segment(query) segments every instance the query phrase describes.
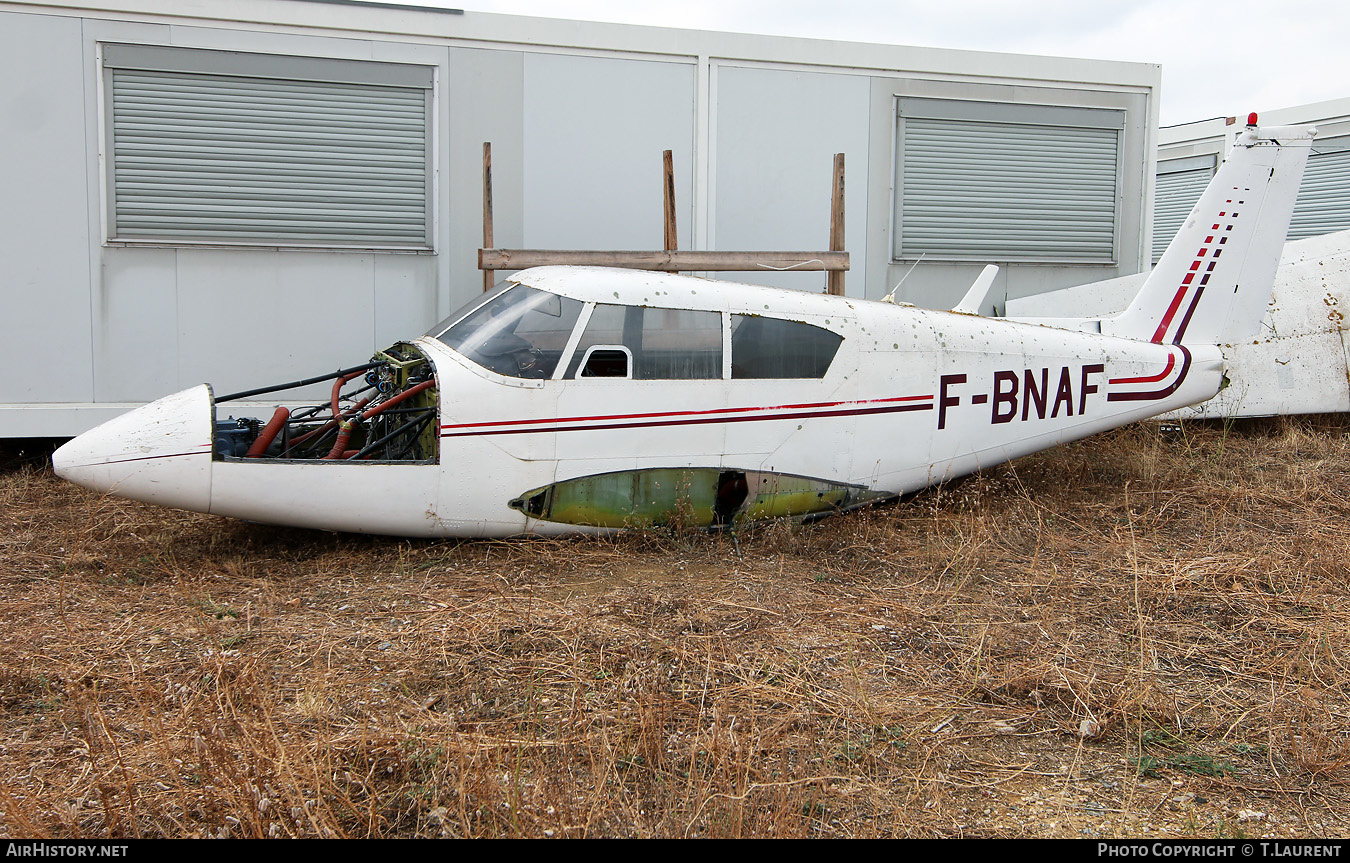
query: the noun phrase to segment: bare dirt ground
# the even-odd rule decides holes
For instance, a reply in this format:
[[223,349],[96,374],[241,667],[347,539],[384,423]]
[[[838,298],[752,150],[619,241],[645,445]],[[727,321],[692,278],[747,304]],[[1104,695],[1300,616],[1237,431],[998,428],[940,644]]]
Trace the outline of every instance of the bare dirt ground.
[[0,452],[0,834],[12,837],[236,836],[759,836],[1350,837],[1350,522],[1350,419],[1317,418],[1218,425],[1136,426],[1004,466],[902,503],[804,525],[775,524],[731,536],[672,531],[559,541],[433,542],[330,534],[253,525],[101,497],[56,480],[23,443]]

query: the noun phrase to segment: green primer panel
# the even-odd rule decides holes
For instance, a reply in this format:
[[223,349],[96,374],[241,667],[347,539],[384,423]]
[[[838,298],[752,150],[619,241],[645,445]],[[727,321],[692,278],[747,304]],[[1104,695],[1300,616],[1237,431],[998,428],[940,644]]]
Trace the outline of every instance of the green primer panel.
[[546,520],[564,523],[611,527],[632,527],[683,521],[698,527],[712,525],[719,472],[715,469],[685,469],[672,468],[630,471],[584,477],[556,484],[550,487]]
[[[535,489],[510,502],[511,506],[535,518],[559,523],[618,528],[676,524],[699,527],[761,519],[788,518],[837,511],[892,496],[860,486],[798,476],[720,468],[653,468],[602,474],[572,479]],[[744,478],[738,492],[736,479]],[[722,501],[719,514],[719,493]]]

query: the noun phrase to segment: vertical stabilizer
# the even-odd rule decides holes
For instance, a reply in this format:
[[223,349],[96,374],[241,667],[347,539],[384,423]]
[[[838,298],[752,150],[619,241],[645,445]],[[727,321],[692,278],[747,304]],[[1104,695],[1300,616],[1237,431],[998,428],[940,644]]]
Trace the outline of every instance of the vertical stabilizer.
[[1118,316],[1101,321],[1102,333],[1167,344],[1228,344],[1254,335],[1265,312],[1315,128],[1310,126],[1258,128],[1254,124],[1238,135],[1232,149],[1128,309]]

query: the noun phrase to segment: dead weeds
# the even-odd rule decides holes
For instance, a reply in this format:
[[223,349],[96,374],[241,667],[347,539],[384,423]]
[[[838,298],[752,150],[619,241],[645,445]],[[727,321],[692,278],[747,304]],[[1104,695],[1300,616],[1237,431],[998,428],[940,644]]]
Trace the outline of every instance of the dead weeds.
[[1139,425],[1039,455],[886,506],[806,525],[770,524],[731,535],[650,532],[610,538],[431,543],[258,526],[99,497],[53,478],[32,441],[0,452],[0,612],[0,835],[29,837],[218,836],[1200,836],[1344,836],[1350,833],[1350,669],[1347,665],[1350,420],[1333,417],[1185,426]]

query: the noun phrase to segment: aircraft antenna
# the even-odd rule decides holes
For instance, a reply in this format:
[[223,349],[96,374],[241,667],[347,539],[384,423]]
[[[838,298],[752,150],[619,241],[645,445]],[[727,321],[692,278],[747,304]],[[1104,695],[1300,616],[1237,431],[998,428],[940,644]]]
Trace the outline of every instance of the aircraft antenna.
[[919,257],[901,279],[881,301],[894,304],[895,302],[895,296],[898,289],[914,270],[922,260],[926,253],[921,253]]

